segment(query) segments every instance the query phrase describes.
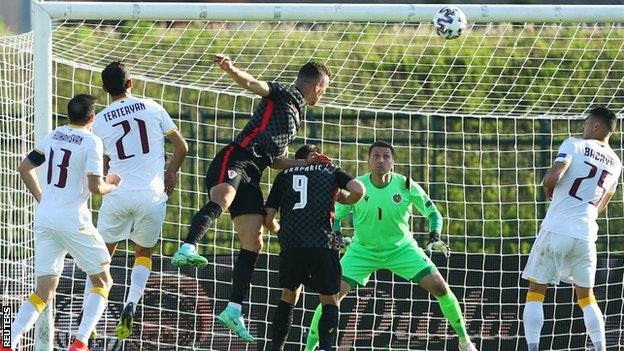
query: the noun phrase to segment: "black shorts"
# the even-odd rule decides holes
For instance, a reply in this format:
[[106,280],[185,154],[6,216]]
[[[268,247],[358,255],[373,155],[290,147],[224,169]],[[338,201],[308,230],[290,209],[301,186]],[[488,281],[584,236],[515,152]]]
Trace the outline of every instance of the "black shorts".
[[258,166],[259,162],[257,158],[237,144],[230,144],[221,150],[215,157],[211,163],[205,177],[205,185],[209,195],[211,188],[221,183],[228,183],[238,190],[229,210],[232,218],[245,214],[265,214],[263,195],[260,185],[260,180],[263,169]]
[[295,291],[302,283],[322,295],[333,295],[339,293],[342,273],[339,256],[339,252],[335,250],[323,248],[292,248],[280,253],[279,273],[280,287]]

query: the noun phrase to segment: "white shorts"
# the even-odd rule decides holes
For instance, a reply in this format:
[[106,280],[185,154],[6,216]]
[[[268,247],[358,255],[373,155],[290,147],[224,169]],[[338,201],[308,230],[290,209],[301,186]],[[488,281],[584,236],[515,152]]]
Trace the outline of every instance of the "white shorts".
[[114,191],[104,196],[98,215],[97,227],[106,243],[114,243],[128,239],[143,247],[150,248],[155,246],[160,236],[161,229],[165,219],[167,194],[153,191]]
[[557,284],[562,281],[574,284],[581,287],[590,288],[594,286],[597,261],[596,247],[594,242],[586,241],[544,230],[540,230],[539,234],[531,250],[526,267],[523,272],[522,277],[527,280],[542,284]]
[[89,227],[76,231],[62,231],[39,226],[35,226],[34,230],[35,236],[35,272],[36,276],[42,276],[51,275],[60,276],[64,267],[64,258],[68,252],[81,270],[85,271],[89,275],[93,275],[108,271],[111,259],[105,244],[102,238],[94,227]]

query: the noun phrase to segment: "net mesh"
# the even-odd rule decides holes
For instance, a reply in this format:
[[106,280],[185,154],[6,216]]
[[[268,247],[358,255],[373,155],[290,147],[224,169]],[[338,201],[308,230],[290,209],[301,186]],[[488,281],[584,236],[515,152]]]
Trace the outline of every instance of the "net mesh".
[[[190,144],[190,152],[182,168],[178,188],[170,198],[162,240],[155,249],[154,271],[137,317],[137,328],[127,342],[114,339],[114,329],[129,283],[133,244],[119,250],[111,271],[116,283],[93,349],[230,350],[263,350],[269,343],[273,310],[279,298],[276,237],[267,236],[244,313],[258,344],[243,344],[217,323],[215,317],[227,303],[232,267],[240,246],[228,215],[222,216],[200,244],[200,251],[211,260],[206,270],[178,270],[170,264],[170,257],[184,238],[193,213],[207,201],[202,178],[213,156],[239,132],[260,100],[239,87],[210,60],[214,53],[229,54],[236,66],[261,79],[292,83],[300,66],[311,58],[324,63],[334,72],[326,95],[317,107],[307,108],[295,147],[305,142],[313,142],[353,175],[367,172],[367,148],[373,140],[387,140],[396,146],[397,171],[412,176],[427,191],[445,217],[443,236],[454,252],[448,261],[434,254],[433,259],[459,299],[467,317],[469,332],[481,350],[523,349],[521,314],[526,284],[518,278],[548,205],[539,184],[562,140],[581,131],[583,114],[594,105],[605,105],[621,114],[624,107],[624,32],[621,24],[589,24],[493,23],[474,25],[459,39],[448,42],[436,36],[429,24],[317,22],[97,21],[57,21],[53,31],[53,105],[55,125],[65,123],[66,103],[78,92],[97,95],[101,109],[109,100],[101,89],[100,70],[112,60],[124,59],[134,78],[133,95],[155,99],[167,109]],[[17,165],[33,145],[32,35],[0,38],[0,131],[2,147],[1,253],[2,301],[16,307],[33,289],[32,226],[33,202],[18,179]],[[456,337],[440,313],[437,302],[419,288],[382,270],[367,287],[358,289],[343,301],[339,340],[340,348],[361,350],[456,349]],[[599,263],[595,293],[606,316],[607,344],[614,349],[624,344],[623,317],[624,210],[621,186],[600,222]],[[587,343],[580,310],[574,306],[571,288],[565,285],[547,296],[542,345],[554,350],[584,350]],[[80,308],[84,275],[68,259],[56,300],[56,346],[62,349],[76,329],[76,317]],[[296,312],[287,349],[301,349],[317,297],[307,290]],[[426,220],[416,215],[412,221],[416,240],[425,243]],[[610,143],[622,158],[621,126]],[[265,195],[276,172],[266,171],[262,183]],[[101,199],[94,197],[92,204],[97,211]],[[32,338],[25,338],[23,345],[32,345]]]

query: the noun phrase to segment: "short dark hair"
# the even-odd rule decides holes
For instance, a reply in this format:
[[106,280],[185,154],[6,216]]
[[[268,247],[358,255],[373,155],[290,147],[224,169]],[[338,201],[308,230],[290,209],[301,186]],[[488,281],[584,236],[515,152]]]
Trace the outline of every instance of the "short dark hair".
[[386,148],[390,149],[392,156],[394,159],[395,153],[393,146],[389,143],[384,141],[374,141],[370,146],[368,152],[368,156],[370,157],[372,150],[375,147],[379,147]]
[[312,144],[304,144],[296,151],[295,156],[296,159],[307,159],[308,155],[313,152],[319,152],[319,148],[316,145]]
[[69,102],[67,106],[67,115],[70,123],[75,123],[80,124],[85,123],[89,116],[95,113],[95,103],[96,99],[94,96],[86,94],[79,94],[72,98]]
[[129,72],[127,70],[124,63],[120,60],[112,62],[105,67],[101,74],[103,85],[105,89],[110,95],[114,96],[124,94],[127,90],[126,83],[130,78]]
[[301,67],[298,73],[297,80],[309,82],[316,82],[320,80],[324,74],[325,75],[331,78],[331,72],[329,68],[322,64],[314,61],[309,61]]
[[594,107],[589,112],[588,118],[594,118],[600,121],[607,129],[610,133],[614,131],[616,127],[617,123],[617,117],[615,113],[607,108],[603,107]]

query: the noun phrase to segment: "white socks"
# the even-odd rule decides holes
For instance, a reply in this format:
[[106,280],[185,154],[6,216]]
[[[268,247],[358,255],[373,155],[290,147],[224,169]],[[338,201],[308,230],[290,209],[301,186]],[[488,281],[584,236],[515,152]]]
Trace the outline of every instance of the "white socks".
[[[525,336],[530,351],[538,350],[540,335],[544,320],[543,307],[544,295],[536,293],[528,292],[523,317]],[[583,312],[586,330],[590,337],[597,351],[606,351],[605,338],[605,330],[603,314],[597,304],[594,295],[580,300],[578,302]]]
[[597,351],[606,351],[605,338],[605,328],[603,315],[598,305],[594,296],[589,297],[578,301],[579,306],[582,308],[586,330],[589,335],[596,350]]
[[33,293],[24,302],[21,306],[15,319],[11,327],[11,349],[16,349],[18,343],[25,332],[31,329],[37,320],[41,312],[45,307],[45,302],[37,295]]
[[527,298],[523,314],[523,323],[526,340],[530,350],[538,347],[542,328],[544,322],[543,303],[545,296],[539,293],[529,292]]
[[83,317],[77,333],[75,337],[87,345],[88,342],[88,338],[100,319],[107,305],[108,291],[103,288],[94,287],[96,288],[92,288],[91,293],[85,298],[83,306]]
[[136,306],[141,298],[143,294],[148,281],[151,270],[152,262],[150,258],[140,256],[136,257],[133,269],[131,275],[131,284],[130,289],[128,295],[126,299],[126,304],[132,302]]

